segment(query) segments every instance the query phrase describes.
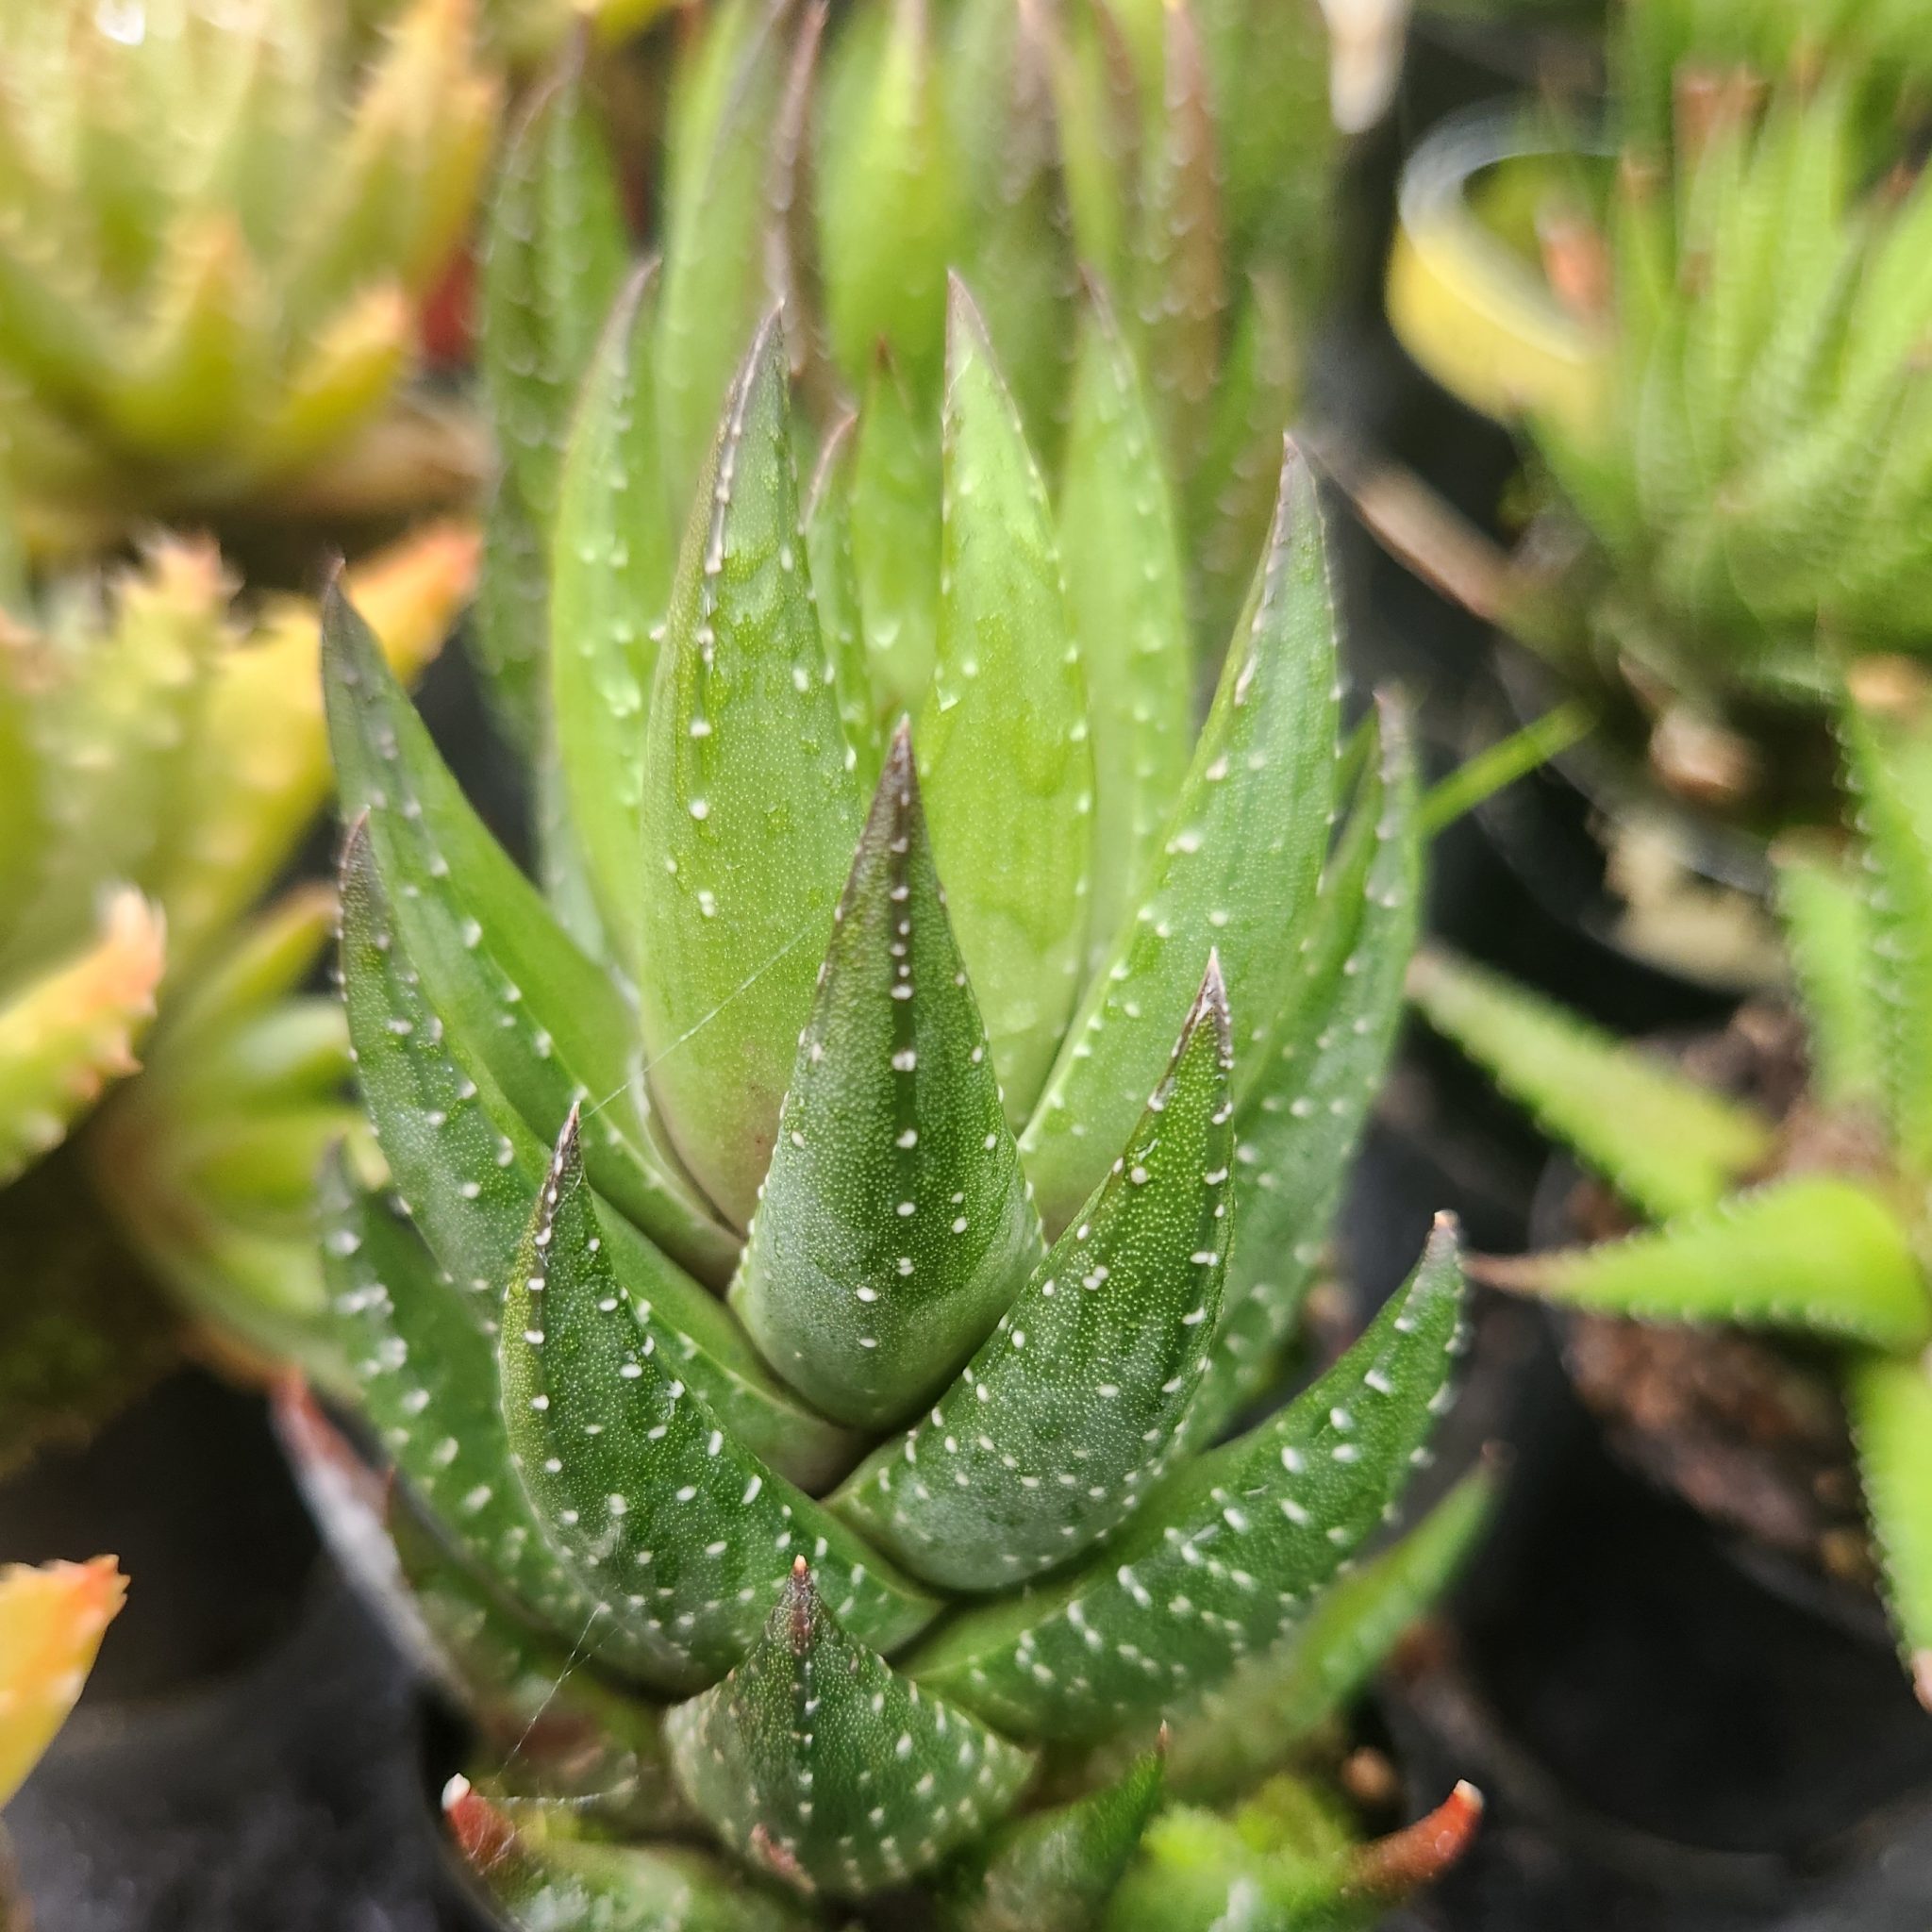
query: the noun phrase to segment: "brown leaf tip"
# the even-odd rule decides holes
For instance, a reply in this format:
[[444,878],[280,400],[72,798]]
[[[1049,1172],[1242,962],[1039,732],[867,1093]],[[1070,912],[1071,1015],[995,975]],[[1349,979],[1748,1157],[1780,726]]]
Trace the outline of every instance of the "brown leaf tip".
[[464,1859],[480,1874],[487,1874],[517,1856],[521,1847],[509,1817],[475,1791],[467,1778],[459,1774],[449,1778],[441,1796],[442,1809]]

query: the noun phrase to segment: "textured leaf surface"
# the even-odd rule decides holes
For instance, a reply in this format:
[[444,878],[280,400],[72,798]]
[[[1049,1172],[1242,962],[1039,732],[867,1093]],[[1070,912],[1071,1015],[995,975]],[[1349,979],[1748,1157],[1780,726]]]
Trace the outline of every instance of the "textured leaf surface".
[[[549,1157],[478,1068],[455,1055],[447,1032],[421,998],[412,960],[399,939],[369,858],[367,840],[358,832],[346,848],[341,889],[344,992],[359,1082],[393,1180],[442,1269],[481,1293],[496,1296],[524,1230]],[[775,1382],[723,1307],[613,1214],[608,1229],[611,1260],[635,1303],[649,1309],[649,1330],[747,1448],[808,1481],[822,1479],[841,1465],[842,1435]]]
[[873,1457],[840,1494],[843,1511],[917,1574],[966,1592],[1007,1588],[1084,1552],[1127,1518],[1168,1463],[1179,1423],[1192,1398],[1215,1327],[1228,1243],[1231,1157],[1230,1029],[1224,988],[1211,955],[1207,978],[1164,1076],[1113,1170],[927,1418]]
[[1292,947],[1312,909],[1334,805],[1336,636],[1325,545],[1312,475],[1291,444],[1283,468],[1274,534],[1185,783],[1130,921],[1112,941],[1109,965],[1092,982],[1021,1144],[1049,1233],[1063,1227],[1104,1171],[1107,1149],[1124,1141],[1200,978],[1210,944],[1218,951],[1237,1024],[1237,1089],[1244,1085],[1251,1039],[1275,1011],[1292,966]]
[[1388,1063],[1403,1010],[1404,982],[1422,910],[1422,843],[1413,758],[1402,712],[1385,701],[1349,822],[1326,869],[1313,919],[1299,950],[1300,974],[1249,1065],[1250,1080],[1236,1115],[1234,1240],[1220,1333],[1187,1427],[1191,1441],[1209,1441],[1276,1368],[1320,1257],[1340,1192]]
[[1076,367],[1058,520],[1058,539],[1073,625],[1087,675],[1097,794],[1091,947],[1102,956],[1114,940],[1186,775],[1191,746],[1193,674],[1179,537],[1170,486],[1137,373],[1104,297],[1096,288],[1090,298]]
[[550,573],[550,692],[559,776],[606,931],[633,981],[641,975],[643,857],[641,813],[645,713],[656,667],[655,633],[664,619],[675,559],[674,525],[663,500],[651,370],[657,306],[655,271],[636,275],[613,310],[582,387],[559,479]]
[[1041,1254],[1041,1239],[987,1051],[987,1036],[949,927],[918,791],[908,731],[896,735],[854,863],[780,1119],[778,1138],[732,1302],[769,1359],[828,1415],[879,1426],[898,1421],[926,1399],[981,1341]]
[[[1092,840],[1093,772],[1083,676],[1069,623],[1045,491],[970,296],[956,280],[949,304],[940,620],[935,676],[919,719],[918,746],[936,853],[958,935],[985,1019],[1010,1120],[1023,1121],[1050,1064],[1083,974]],[[1158,1057],[1141,1086],[1143,1096],[1158,1074]],[[1185,1001],[1170,1016],[1176,1030]]]
[[755,1647],[723,1683],[670,1714],[668,1733],[675,1767],[690,1800],[732,1848],[757,1865],[841,1897],[861,1897],[900,1884],[982,1832],[1009,1807],[1032,1771],[1032,1756],[984,1728],[974,1718],[896,1674],[881,1657],[845,1633],[824,1604],[804,1557],[799,1558]]
[[801,1908],[747,1885],[742,1874],[704,1853],[674,1847],[614,1844],[579,1837],[571,1807],[561,1806],[499,1807],[473,1789],[467,1779],[457,1779],[444,1790],[443,1805],[452,1831],[498,1908],[523,1932],[807,1932],[812,1922]]
[[498,1344],[502,1400],[513,1461],[553,1543],[617,1620],[653,1654],[652,1679],[666,1688],[690,1690],[713,1679],[746,1650],[795,1554],[818,1562],[843,1617],[868,1640],[892,1649],[928,1622],[936,1607],[727,1435],[641,1323],[603,1251],[603,1231],[584,1181],[574,1114],[565,1129],[510,1274]]
[[1712,1207],[1690,1211],[1657,1228],[1595,1246],[1484,1262],[1484,1278],[1577,1307],[1656,1321],[1716,1321],[1788,1327],[1904,1349],[1922,1344],[1932,1330],[1932,1310],[1907,1226],[1892,1205],[1870,1185],[1832,1174],[1796,1175],[1740,1192]]
[[748,1225],[825,942],[865,809],[811,596],[793,477],[786,363],[776,318],[768,321],[740,374],[685,541],[653,699],[645,773],[645,972],[641,1006],[651,1076],[681,1154],[720,1208],[740,1226]]
[[1645,1213],[1661,1218],[1713,1203],[1772,1153],[1772,1128],[1752,1108],[1721,1097],[1682,1074],[1519,986],[1437,948],[1419,953],[1409,972],[1408,993],[1424,1018],[1486,1071],[1508,1095],[1528,1109],[1544,1131],[1579,1156]]
[[127,1586],[113,1557],[102,1557],[86,1563],[56,1562],[35,1568],[14,1563],[0,1571],[0,1804],[12,1796],[76,1701],[107,1629],[122,1605]]
[[899,370],[882,355],[874,360],[856,435],[851,514],[853,552],[867,661],[878,706],[888,718],[915,709],[924,698],[933,671],[939,625],[942,498],[941,448],[930,421],[915,408]]
[[1436,1410],[1445,1404],[1462,1286],[1453,1231],[1440,1224],[1415,1274],[1342,1360],[1280,1414],[1169,1478],[1123,1533],[1072,1577],[955,1618],[908,1661],[919,1679],[1021,1737],[1099,1738],[1212,1686],[1246,1655],[1290,1632],[1396,1499]]
[[478,645],[502,710],[528,751],[537,744],[543,706],[548,551],[563,453],[578,386],[624,274],[628,243],[612,168],[574,62],[532,102],[504,156],[483,251],[482,375],[502,458],[478,608]]
[[1057,1932],[1091,1932],[1129,1863],[1163,1796],[1162,1759],[1158,1752],[1141,1756],[1117,1782],[1074,1802],[1031,1815],[999,1830],[989,1844],[981,1868],[959,1887],[947,1907],[945,1923],[955,1932],[1035,1932],[1046,1926]]
[[475,1757],[490,1766],[492,1785],[516,1796],[573,1802],[583,1815],[625,1826],[658,1831],[691,1822],[672,1779],[661,1734],[661,1708],[584,1661],[581,1655],[516,1612],[455,1552],[411,1494],[392,1493],[383,1519],[428,1651],[430,1668],[475,1730]]
[[1845,1384],[1847,1405],[1859,1455],[1861,1477],[1882,1564],[1885,1591],[1904,1655],[1922,1703],[1932,1708],[1932,1385],[1923,1359],[1890,1359],[1865,1356],[1852,1364]]
[[613,1622],[550,1548],[512,1471],[498,1399],[494,1354],[494,1297],[452,1282],[406,1226],[358,1187],[339,1159],[325,1169],[320,1203],[325,1288],[365,1411],[397,1469],[430,1507],[459,1553],[493,1579],[497,1589],[574,1651],[579,1645],[622,1673],[648,1668],[650,1655]]
[[1467,1475],[1410,1530],[1331,1585],[1301,1628],[1281,1644],[1249,1658],[1195,1707],[1175,1716],[1167,1757],[1169,1785],[1175,1794],[1205,1802],[1226,1802],[1282,1766],[1300,1744],[1357,1694],[1470,1557],[1490,1521],[1496,1487],[1486,1470]]
[[1830,853],[1806,849],[1795,841],[1784,840],[1775,850],[1778,910],[1804,1014],[1813,1082],[1822,1100],[1833,1106],[1878,1102],[1885,1090],[1880,1024],[1873,995],[1869,924],[1857,879],[1850,868]]
[[534,1133],[547,1140],[571,1103],[586,1094],[598,1108],[591,1156],[595,1178],[640,1225],[671,1253],[715,1278],[727,1270],[736,1246],[669,1153],[658,1148],[636,1101],[634,1019],[606,972],[582,953],[472,809],[352,608],[333,597],[324,608],[324,669],[332,741],[345,813],[366,812],[367,842],[401,940],[422,979],[423,998],[475,1066],[487,1072]]

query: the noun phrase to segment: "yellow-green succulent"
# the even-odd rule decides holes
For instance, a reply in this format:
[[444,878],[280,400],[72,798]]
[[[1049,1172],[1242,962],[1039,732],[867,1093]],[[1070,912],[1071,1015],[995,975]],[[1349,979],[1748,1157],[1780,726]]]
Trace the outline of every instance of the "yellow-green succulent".
[[414,355],[419,303],[461,240],[492,137],[498,87],[475,56],[469,0],[413,0],[369,47],[342,9],[298,0],[41,0],[0,9],[0,458],[38,538],[58,545],[148,516],[404,508],[426,489],[471,482],[467,439],[394,420],[390,408]]

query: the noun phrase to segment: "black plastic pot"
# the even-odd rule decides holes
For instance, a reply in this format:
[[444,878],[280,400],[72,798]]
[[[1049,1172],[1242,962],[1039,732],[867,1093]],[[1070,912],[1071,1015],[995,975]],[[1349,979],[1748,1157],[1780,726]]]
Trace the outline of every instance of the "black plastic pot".
[[108,1634],[82,1704],[6,1814],[21,1878],[42,1932],[447,1932],[462,1924],[424,1822],[416,1782],[420,1708],[413,1674],[366,1617],[319,1546],[258,1400],[188,1371],[171,1378],[79,1452],[51,1452],[0,1489],[0,1556],[25,1560],[115,1552],[131,1579],[126,1607]]

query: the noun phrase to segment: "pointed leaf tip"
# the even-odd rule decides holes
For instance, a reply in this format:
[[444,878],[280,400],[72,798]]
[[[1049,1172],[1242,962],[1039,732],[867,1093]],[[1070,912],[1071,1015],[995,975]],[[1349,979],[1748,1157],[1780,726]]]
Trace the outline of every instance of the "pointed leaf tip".
[[776,1140],[732,1302],[769,1359],[827,1415],[877,1426],[902,1421],[939,1389],[981,1341],[1041,1251],[1037,1224],[1001,1102],[986,1029],[954,936],[929,841],[908,731],[901,725],[867,813],[781,1108]]
[[1033,1768],[1032,1755],[998,1737],[959,1708],[914,1686],[847,1632],[821,1596],[810,1566],[796,1558],[758,1640],[724,1681],[670,1712],[665,1728],[675,1771],[687,1798],[726,1843],[762,1869],[801,1889],[858,1899],[902,1884],[980,1835],[1009,1808]]

